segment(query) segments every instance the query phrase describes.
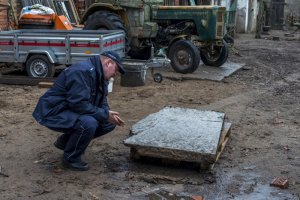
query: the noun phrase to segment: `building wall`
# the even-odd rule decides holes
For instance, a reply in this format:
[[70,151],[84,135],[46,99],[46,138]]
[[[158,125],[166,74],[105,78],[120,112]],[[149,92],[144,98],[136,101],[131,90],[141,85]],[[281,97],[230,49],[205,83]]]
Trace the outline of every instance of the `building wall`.
[[79,17],[81,19],[82,16],[85,10],[85,0],[73,0],[75,5],[76,6]]
[[287,20],[289,15],[294,14],[299,17],[300,17],[300,0],[285,0],[286,5],[285,6],[284,13],[284,17],[285,25],[289,26],[289,24]]
[[[259,5],[259,1],[263,1],[261,0],[237,0],[237,4],[236,25],[236,32],[240,33],[251,32],[255,32],[256,28],[258,9]],[[284,15],[284,25],[285,27],[289,27],[288,19],[288,15],[292,14],[293,13],[298,16],[300,15],[300,0],[285,0]],[[272,0],[262,0],[267,3],[265,4],[269,14],[271,13],[271,4]],[[230,5],[230,0],[222,0],[221,5],[226,7],[228,10]],[[270,18],[266,19],[265,24],[266,25],[270,25],[270,19],[272,16],[266,16]]]
[[8,21],[7,20],[9,19],[7,15],[8,13],[8,0],[1,0],[0,3],[0,29],[3,30],[7,30],[9,25]]
[[255,32],[256,28],[257,17],[258,13],[258,1],[260,0],[249,0],[249,5],[248,16],[249,14],[248,21],[247,32]]
[[237,16],[236,25],[236,32],[241,33],[243,33],[247,32],[248,22],[248,18],[249,4],[249,0],[238,0],[237,7],[237,13],[236,18]]
[[[236,32],[244,33],[245,32],[251,32],[255,31],[256,18],[258,10],[258,0],[237,0],[236,28]],[[8,0],[0,0],[0,29],[3,30],[13,29],[17,27],[14,26],[14,18],[11,11],[8,7]],[[284,24],[288,26],[287,16],[293,13],[299,16],[300,14],[300,0],[285,0],[284,19]],[[93,0],[73,0],[78,12],[79,17],[81,18],[84,12],[86,7],[85,2],[89,2]],[[15,4],[16,17],[18,17],[21,10],[21,0],[12,0]],[[229,8],[229,0],[222,0],[220,4]],[[267,8],[270,8],[271,0],[263,0],[268,3],[266,3]]]

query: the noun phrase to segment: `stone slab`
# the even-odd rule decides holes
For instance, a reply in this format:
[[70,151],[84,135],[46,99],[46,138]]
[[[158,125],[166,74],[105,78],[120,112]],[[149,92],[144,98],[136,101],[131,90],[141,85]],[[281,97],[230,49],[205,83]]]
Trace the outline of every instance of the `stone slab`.
[[225,113],[210,111],[206,111],[194,109],[180,108],[166,107],[158,112],[149,115],[132,126],[131,131],[132,136],[124,140],[124,144],[137,149],[145,156],[151,156],[187,161],[200,161],[205,155],[205,159],[212,163],[215,160],[218,149],[219,142],[224,122]]
[[203,64],[200,64],[198,68],[195,72],[187,74],[176,73],[169,65],[169,67],[161,68],[155,68],[154,71],[156,73],[160,73],[165,78],[175,79],[182,80],[206,80],[221,81],[225,78],[233,74],[243,67],[245,64],[229,62],[225,62],[222,66],[218,67],[207,66]]

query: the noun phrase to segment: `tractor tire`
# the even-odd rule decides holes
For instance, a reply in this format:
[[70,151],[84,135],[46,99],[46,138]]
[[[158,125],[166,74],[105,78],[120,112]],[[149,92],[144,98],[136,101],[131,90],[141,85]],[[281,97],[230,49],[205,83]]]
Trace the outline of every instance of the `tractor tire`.
[[124,24],[120,17],[116,14],[108,11],[102,10],[104,11],[97,11],[92,14],[89,16],[88,17],[84,24],[85,25],[83,29],[86,30],[123,30],[125,33],[125,39],[126,51],[128,51],[128,38],[127,29],[126,29]]
[[51,63],[46,55],[32,55],[26,62],[26,71],[28,76],[40,78],[47,77],[53,77],[55,72],[55,68],[54,64]]
[[219,67],[224,64],[227,60],[229,52],[229,49],[227,44],[224,40],[223,42],[223,46],[216,46],[215,52],[217,53],[211,54],[211,52],[207,49],[201,50],[200,55],[202,60],[204,64],[210,66]]
[[192,73],[198,68],[200,61],[200,54],[199,50],[191,41],[182,39],[175,42],[169,47],[168,56],[168,57],[171,61],[171,65],[172,67],[176,72],[185,74],[186,73]]

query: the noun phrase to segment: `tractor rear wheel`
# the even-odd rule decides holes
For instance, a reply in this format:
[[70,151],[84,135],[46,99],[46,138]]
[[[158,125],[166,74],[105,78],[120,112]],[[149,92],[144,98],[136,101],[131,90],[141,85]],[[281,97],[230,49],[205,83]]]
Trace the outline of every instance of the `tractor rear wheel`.
[[85,22],[84,30],[123,30],[125,33],[125,41],[127,51],[128,49],[128,42],[127,29],[126,29],[124,24],[120,17],[116,14],[108,11],[103,10],[101,11],[97,11],[89,16],[88,18]]
[[202,60],[205,65],[219,67],[225,63],[228,57],[229,51],[229,49],[227,44],[224,40],[223,42],[223,46],[214,46],[214,49],[212,50],[209,48],[202,49],[200,54]]

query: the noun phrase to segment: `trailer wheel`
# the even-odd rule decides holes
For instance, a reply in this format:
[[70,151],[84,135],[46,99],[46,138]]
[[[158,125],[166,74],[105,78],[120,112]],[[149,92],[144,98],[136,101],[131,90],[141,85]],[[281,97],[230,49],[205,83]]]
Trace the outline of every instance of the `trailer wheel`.
[[202,60],[205,65],[219,67],[225,63],[228,57],[229,51],[229,49],[227,44],[224,40],[223,42],[223,46],[214,46],[214,49],[212,50],[208,48],[206,48],[202,49],[200,54]]
[[28,76],[35,77],[53,77],[55,72],[55,66],[49,60],[47,56],[43,55],[32,55],[26,62],[26,69]]
[[125,27],[123,22],[120,17],[116,14],[108,11],[102,10],[101,11],[97,11],[90,15],[83,25],[85,25],[83,29],[86,30],[123,30],[125,33],[125,40],[126,50],[128,50],[128,41],[127,30]]
[[191,41],[187,40],[178,40],[171,45],[169,49],[168,56],[171,61],[171,65],[174,70],[179,73],[193,73],[197,68],[200,62],[200,53],[198,49]]
[[155,73],[153,76],[153,80],[158,83],[161,83],[163,80],[163,76],[159,73]]

